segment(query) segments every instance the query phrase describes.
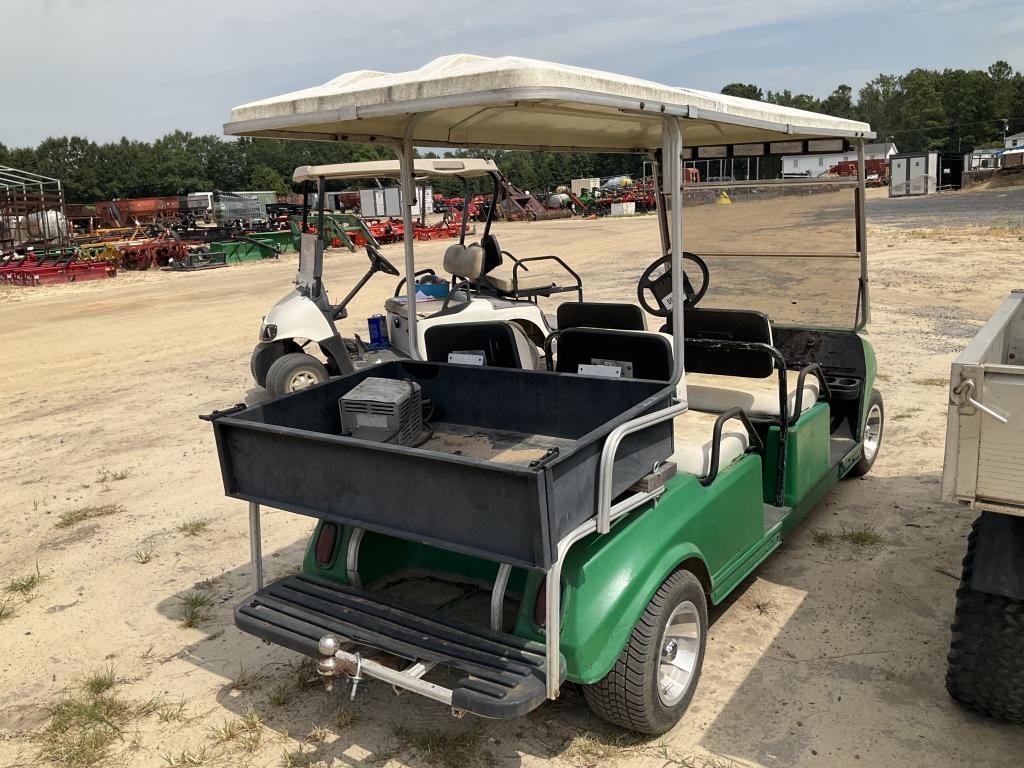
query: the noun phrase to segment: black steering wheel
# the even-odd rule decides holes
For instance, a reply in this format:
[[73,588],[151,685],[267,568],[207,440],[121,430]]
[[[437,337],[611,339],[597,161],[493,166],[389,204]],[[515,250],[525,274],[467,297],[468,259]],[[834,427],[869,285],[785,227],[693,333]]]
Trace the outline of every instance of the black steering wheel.
[[399,270],[392,264],[380,253],[378,249],[368,243],[365,247],[370,263],[375,270],[380,271],[393,276],[400,276]]
[[[676,305],[672,296],[672,279],[671,254],[656,259],[643,273],[638,282],[637,295],[639,302],[646,311],[655,316],[668,318]],[[701,276],[699,289],[695,289],[687,272],[683,273],[684,308],[691,308],[697,305],[705,295],[709,285],[709,270],[705,261],[699,256],[693,253],[683,251],[682,261],[691,260],[698,268]],[[648,290],[655,299],[657,306],[652,306],[647,299]],[[654,273],[662,270],[656,277]]]

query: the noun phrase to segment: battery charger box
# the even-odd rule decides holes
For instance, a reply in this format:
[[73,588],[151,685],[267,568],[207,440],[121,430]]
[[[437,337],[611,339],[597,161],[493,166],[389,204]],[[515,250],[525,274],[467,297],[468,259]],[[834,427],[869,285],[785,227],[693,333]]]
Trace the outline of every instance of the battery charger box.
[[349,436],[370,441],[409,446],[416,441],[422,429],[422,400],[420,384],[409,380],[369,377],[350,390],[339,399],[342,433]]

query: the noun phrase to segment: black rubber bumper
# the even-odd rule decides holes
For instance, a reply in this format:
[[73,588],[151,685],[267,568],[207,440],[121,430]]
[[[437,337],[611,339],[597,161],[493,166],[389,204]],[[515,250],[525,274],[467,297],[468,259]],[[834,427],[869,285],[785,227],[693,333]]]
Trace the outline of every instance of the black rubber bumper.
[[[236,608],[235,621],[239,628],[258,637],[318,659],[318,640],[328,633],[414,661],[434,662],[466,673],[452,689],[452,706],[484,717],[505,719],[521,716],[538,707],[546,698],[545,645],[463,622],[432,611],[416,608],[381,595],[300,575],[280,579],[247,598]],[[561,659],[560,680],[565,680],[565,662]]]

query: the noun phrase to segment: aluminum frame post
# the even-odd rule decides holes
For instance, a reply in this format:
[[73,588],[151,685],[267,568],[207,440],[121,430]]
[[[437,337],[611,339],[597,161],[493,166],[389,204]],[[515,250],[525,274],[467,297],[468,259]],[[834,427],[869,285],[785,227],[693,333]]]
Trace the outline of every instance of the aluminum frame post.
[[260,504],[256,502],[249,502],[249,519],[250,553],[252,572],[253,591],[257,592],[263,588],[262,546],[261,533]]
[[670,386],[675,387],[684,378],[684,313],[682,309],[684,296],[682,259],[683,247],[682,206],[682,161],[683,139],[678,117],[666,116],[663,119],[662,152],[663,176],[670,191],[669,230],[672,269],[673,323],[674,367]]
[[860,203],[858,207],[857,226],[857,238],[859,243],[863,310],[862,315],[862,325],[866,326],[870,320],[870,299],[869,292],[867,232],[866,223],[866,167],[864,147],[865,143],[863,139],[857,139],[858,167],[858,194]]
[[412,206],[415,199],[413,132],[418,116],[412,115],[406,125],[403,141],[398,151],[402,200],[403,240],[406,273],[407,321],[407,331],[409,339],[409,353],[412,360],[423,360],[418,344],[416,304],[414,244],[412,214]]

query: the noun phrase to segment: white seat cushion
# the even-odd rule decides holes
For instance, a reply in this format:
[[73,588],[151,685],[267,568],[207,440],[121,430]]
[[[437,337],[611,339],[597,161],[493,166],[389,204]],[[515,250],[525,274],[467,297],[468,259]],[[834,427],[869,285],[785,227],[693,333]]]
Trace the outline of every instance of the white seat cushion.
[[[780,417],[779,381],[777,373],[765,378],[750,378],[698,373],[686,373],[686,394],[689,407],[703,411],[720,413],[735,407],[743,408],[750,417]],[[805,377],[801,406],[801,412],[808,410],[817,400],[819,392],[819,383],[815,375],[809,374]],[[799,372],[787,370],[786,376],[788,393],[787,402],[788,411],[791,416],[795,408]]]
[[[499,291],[506,293],[513,293],[513,276],[514,264],[509,261],[503,261],[502,263],[482,277],[481,281]],[[530,290],[550,288],[556,285],[556,281],[551,276],[541,273],[534,267],[528,271],[523,267],[516,271],[517,290]]]
[[[678,471],[702,478],[710,474],[714,426],[718,414],[689,410],[674,419],[675,452],[670,460],[676,463]],[[749,437],[741,422],[734,419],[728,421],[722,426],[719,471],[724,469],[744,455],[749,445]]]
[[443,259],[443,268],[450,273],[467,279],[474,280],[478,279],[484,263],[484,253],[482,248],[477,245],[466,246],[455,242],[446,249]]

